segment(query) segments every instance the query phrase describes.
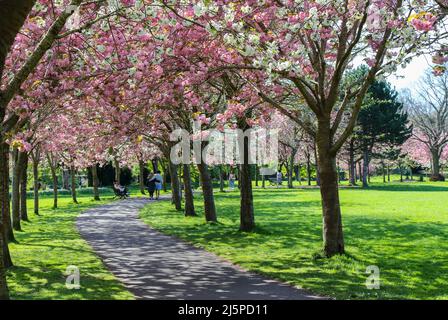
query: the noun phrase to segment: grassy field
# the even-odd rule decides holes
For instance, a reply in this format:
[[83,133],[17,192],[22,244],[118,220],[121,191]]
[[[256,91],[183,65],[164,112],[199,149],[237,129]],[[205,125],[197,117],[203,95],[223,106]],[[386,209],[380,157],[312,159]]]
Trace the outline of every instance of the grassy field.
[[[341,196],[347,255],[327,259],[319,258],[322,241],[321,226],[320,195],[318,189],[267,189],[254,191],[257,229],[254,233],[246,234],[239,232],[239,192],[216,193],[219,225],[206,225],[204,221],[200,198],[195,199],[199,218],[186,218],[174,210],[169,202],[162,202],[144,209],[141,213],[142,218],[150,225],[163,232],[179,237],[219,255],[247,269],[279,279],[324,295],[344,299],[448,299],[448,183],[393,183],[389,184],[375,183],[367,190],[345,188],[341,190]],[[372,265],[378,266],[380,270],[381,290],[368,290],[365,284],[367,277],[366,268]]]
[[[17,243],[10,244],[12,258],[15,266],[8,271],[8,282],[12,299],[55,299],[59,300],[72,299],[133,299],[133,295],[126,290],[104,266],[100,259],[95,255],[90,247],[80,236],[75,225],[76,218],[81,212],[94,206],[106,203],[111,201],[111,195],[106,196],[102,202],[94,202],[91,195],[79,195],[77,200],[81,203],[75,206],[69,196],[60,197],[58,210],[52,210],[52,197],[46,196],[41,199],[41,216],[34,216],[32,200],[29,200],[29,209],[30,223],[23,222],[23,232],[16,232]],[[81,288],[77,290],[70,290],[65,287],[66,278],[65,274],[67,267],[73,265],[80,269],[80,282]]]

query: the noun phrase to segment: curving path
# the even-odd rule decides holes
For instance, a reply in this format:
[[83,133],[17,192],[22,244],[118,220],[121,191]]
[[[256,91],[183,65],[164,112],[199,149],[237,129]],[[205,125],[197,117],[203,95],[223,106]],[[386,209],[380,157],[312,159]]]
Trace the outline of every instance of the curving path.
[[206,300],[225,299],[240,300],[244,299],[253,300],[263,299],[267,300],[286,299],[320,299],[302,290],[244,271],[212,254],[201,249],[196,248],[182,241],[160,233],[150,228],[138,218],[138,211],[150,202],[149,200],[136,198],[122,201],[89,210],[80,215],[77,221],[77,226],[83,238],[87,240],[94,250],[102,259],[109,270],[139,299],[181,299],[189,300],[202,299]]

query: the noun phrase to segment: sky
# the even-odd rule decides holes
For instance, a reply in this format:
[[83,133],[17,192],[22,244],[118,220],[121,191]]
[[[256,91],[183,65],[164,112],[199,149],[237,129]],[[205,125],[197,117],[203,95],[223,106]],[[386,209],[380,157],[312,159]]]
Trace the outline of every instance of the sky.
[[412,89],[415,85],[416,81],[422,76],[427,69],[431,67],[431,56],[421,56],[414,59],[405,69],[399,68],[395,75],[389,76],[387,80],[395,87],[397,91],[401,91],[403,89],[407,88]]

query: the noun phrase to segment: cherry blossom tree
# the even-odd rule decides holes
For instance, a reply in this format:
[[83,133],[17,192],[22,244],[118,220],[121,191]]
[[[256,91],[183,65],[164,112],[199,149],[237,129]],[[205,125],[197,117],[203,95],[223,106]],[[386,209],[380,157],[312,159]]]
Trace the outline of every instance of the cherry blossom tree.
[[[344,245],[338,189],[338,176],[336,168],[336,155],[352,132],[361,106],[368,89],[376,77],[392,71],[424,45],[425,35],[434,29],[438,12],[419,14],[426,11],[425,3],[418,3],[413,7],[402,1],[342,1],[304,2],[286,1],[266,1],[260,4],[249,1],[233,1],[220,3],[204,1],[192,1],[188,4],[169,4],[164,2],[166,8],[184,20],[202,26],[212,34],[221,37],[223,42],[240,55],[245,63],[266,73],[268,84],[280,86],[283,92],[267,91],[257,87],[260,98],[288,115],[316,139],[323,210],[324,250],[326,256],[343,253]],[[341,83],[344,74],[356,59],[364,59],[369,67],[363,80],[352,84],[349,90],[341,93]],[[315,120],[311,123],[304,122],[294,108],[278,99],[286,94],[296,96],[298,100],[304,100],[307,107],[315,114]],[[342,128],[344,116],[349,119]]]
[[439,180],[445,180],[440,171],[440,160],[445,149],[448,144],[448,104],[446,100],[448,93],[448,75],[444,74],[439,76],[434,76],[429,70],[419,82],[415,95],[408,92],[403,94],[403,98],[414,126],[413,140],[417,140],[423,145],[426,152],[430,154],[431,161],[432,175],[431,179],[438,181]]

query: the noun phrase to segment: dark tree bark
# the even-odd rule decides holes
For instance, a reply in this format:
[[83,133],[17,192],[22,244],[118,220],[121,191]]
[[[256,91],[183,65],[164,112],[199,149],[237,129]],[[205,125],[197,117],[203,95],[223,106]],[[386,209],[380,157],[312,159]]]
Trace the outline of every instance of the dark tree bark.
[[14,149],[12,153],[13,163],[12,189],[11,197],[12,217],[12,224],[15,231],[21,231],[20,207],[20,183],[21,169],[23,161],[23,154],[16,149]]
[[316,185],[319,186],[321,185],[321,180],[319,167],[318,154],[318,148],[316,145],[314,149],[315,158],[316,176]]
[[96,201],[100,201],[99,186],[98,169],[97,164],[94,164],[91,168],[92,176],[93,190],[94,196],[94,200]]
[[9,292],[6,279],[6,266],[4,262],[5,258],[5,254],[6,254],[4,249],[7,244],[5,240],[4,227],[2,223],[0,223],[0,300],[5,300],[9,299]]
[[159,171],[159,163],[158,159],[153,159],[152,161],[153,171],[155,172]]
[[197,165],[199,171],[202,190],[203,191],[204,205],[205,217],[207,222],[217,222],[216,208],[214,198],[212,181],[208,169],[207,165],[204,163],[202,163]]
[[116,159],[114,160],[115,176],[115,181],[119,184],[121,184],[121,170],[119,161]]
[[382,169],[383,183],[386,183],[386,174],[385,165],[383,161],[381,164],[382,165]]
[[32,152],[31,154],[33,170],[33,188],[34,208],[34,214],[39,215],[39,159],[39,155]]
[[296,148],[295,150],[294,148],[291,153],[289,162],[288,171],[288,187],[289,189],[293,189],[293,178],[294,166],[294,162],[297,152]]
[[1,33],[0,42],[0,79],[2,79],[4,65],[8,52],[9,52],[17,34],[23,25],[36,0],[0,0],[0,35]]
[[21,170],[20,175],[20,212],[21,220],[24,221],[29,221],[28,215],[27,204],[27,196],[28,168],[28,163],[29,157],[28,153],[24,152],[23,155],[23,161]]
[[144,174],[145,164],[141,159],[139,162],[139,182],[140,190],[141,194],[145,195],[145,187]]
[[331,128],[329,119],[321,120],[318,123],[318,129],[316,139],[318,154],[318,170],[320,174],[321,184],[321,194],[323,214],[323,230],[324,252],[327,257],[344,253],[344,240],[342,228],[342,222],[339,197],[338,182],[338,174],[336,166],[336,153],[331,151]]
[[75,204],[78,204],[77,198],[76,187],[77,187],[76,182],[76,170],[74,166],[71,166],[70,170],[71,184],[71,191],[72,199]]
[[350,141],[349,150],[349,160],[348,164],[349,170],[349,185],[354,186],[356,186],[356,167],[355,160],[354,141],[352,140]]
[[310,156],[311,155],[307,154],[307,161],[306,165],[307,177],[307,182],[308,186],[311,186],[312,182],[311,184],[311,161]]
[[266,187],[265,175],[262,175],[262,188],[265,189]]
[[441,152],[439,148],[432,148],[431,151],[431,155],[432,173],[431,180],[436,181],[443,180],[443,178],[441,174],[440,165],[440,158]]
[[61,171],[62,177],[62,188],[65,190],[70,190],[70,174],[69,169],[64,168],[63,167]]
[[6,281],[6,268],[12,267],[13,265],[9,249],[8,242],[15,242],[14,232],[13,231],[10,213],[9,179],[9,145],[3,142],[0,146],[0,205],[2,210],[2,214],[0,218],[0,300],[9,299],[9,293]]
[[179,195],[181,204],[182,204],[183,198],[183,188],[184,186],[181,180],[181,178],[183,175],[183,166],[179,165],[178,166],[178,175],[179,191]]
[[296,177],[296,181],[299,182],[299,185],[302,185],[301,174],[301,164],[299,164],[295,166]]
[[[0,219],[0,273],[5,272],[5,268],[13,267],[13,264],[9,250],[8,242],[15,242],[15,239],[11,221],[10,211],[9,186],[9,144],[4,143],[0,145],[0,175],[3,179],[0,180],[0,199],[2,211],[2,215]],[[4,289],[4,294],[7,290],[4,274],[0,274],[0,291]],[[1,298],[2,293],[0,293]]]
[[163,189],[166,194],[167,190],[167,170],[164,170],[163,177],[162,175],[163,183]]
[[172,203],[174,204],[177,211],[182,211],[181,197],[180,194],[181,191],[179,182],[178,171],[177,172],[178,166],[173,164],[172,164],[171,160],[169,165],[170,171],[171,182],[172,194]]
[[183,180],[184,184],[185,200],[185,216],[197,216],[196,211],[195,213],[194,198],[191,177],[190,166],[184,163],[183,168]]
[[363,188],[367,188],[369,185],[368,176],[369,178],[369,156],[369,152],[368,150],[364,150],[363,154],[363,158],[362,177],[362,184]]
[[258,187],[259,187],[259,166],[257,165],[255,165],[255,186]]
[[0,176],[4,178],[0,182],[0,197],[2,212],[2,219],[6,236],[7,242],[16,242],[12,226],[10,204],[10,197],[9,188],[10,184],[9,179],[9,166],[10,146],[5,143],[0,144],[0,170],[2,174]]
[[358,165],[358,176],[360,181],[362,182],[363,173],[362,172],[362,167],[361,160],[360,160],[357,165]]
[[53,189],[53,209],[57,209],[58,207],[58,180],[56,164],[54,162],[51,155],[47,153],[47,157],[50,168],[51,173],[52,177]]
[[248,153],[248,143],[246,138],[245,141],[245,159],[244,163],[240,165],[241,200],[240,201],[240,231],[249,232],[253,231],[255,228],[255,222],[253,200],[252,183],[251,170],[251,166],[248,162],[246,157]]

